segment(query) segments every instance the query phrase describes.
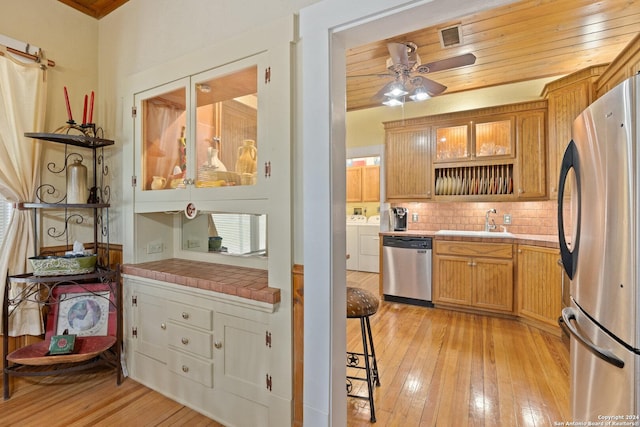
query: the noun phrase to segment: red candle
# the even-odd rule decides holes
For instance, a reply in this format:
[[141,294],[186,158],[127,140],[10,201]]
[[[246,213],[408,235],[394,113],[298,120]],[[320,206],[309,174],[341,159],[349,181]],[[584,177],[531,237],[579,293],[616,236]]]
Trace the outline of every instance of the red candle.
[[85,95],[84,100],[84,104],[83,117],[82,124],[84,125],[86,124],[87,110],[87,103],[88,99],[87,95]]
[[93,123],[93,116],[94,98],[94,91],[92,91],[91,94],[89,108],[89,112],[88,123]]
[[70,123],[73,122],[72,112],[71,111],[67,88],[65,85],[64,89],[64,93],[66,105],[67,112],[68,116],[68,120]]

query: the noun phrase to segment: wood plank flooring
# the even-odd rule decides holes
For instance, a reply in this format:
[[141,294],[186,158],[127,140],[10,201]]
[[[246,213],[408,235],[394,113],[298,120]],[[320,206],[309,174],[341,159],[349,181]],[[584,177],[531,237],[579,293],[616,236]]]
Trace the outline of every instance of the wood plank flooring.
[[126,379],[118,387],[112,370],[70,376],[18,378],[14,376],[11,398],[6,401],[0,400],[0,423],[3,427],[14,426],[153,426],[202,426],[223,427],[222,425],[130,379]]
[[[515,321],[387,302],[383,301],[379,310],[371,319],[382,385],[374,391],[378,427],[397,426],[552,426],[554,421],[569,420],[568,352],[560,339]],[[129,379],[118,387],[111,372],[99,372],[68,377],[14,378],[11,399],[7,401],[0,400],[0,426],[221,426],[215,422]],[[370,426],[368,401],[348,398],[348,427]],[[348,272],[347,280],[350,286],[359,286],[377,293],[378,274]],[[347,322],[347,348],[357,351],[361,348],[359,322],[350,318]],[[355,384],[357,393],[364,393],[367,386]]]
[[[548,426],[569,419],[569,369],[568,350],[559,338],[514,320],[455,312],[382,301],[379,311],[370,319],[382,385],[374,391],[377,426]],[[369,403],[363,400],[348,398],[348,427],[369,425]],[[378,294],[378,274],[349,271],[347,275],[348,285],[368,289]],[[362,351],[359,322],[354,319],[347,319],[347,350]],[[366,395],[366,384],[362,383],[357,393]]]

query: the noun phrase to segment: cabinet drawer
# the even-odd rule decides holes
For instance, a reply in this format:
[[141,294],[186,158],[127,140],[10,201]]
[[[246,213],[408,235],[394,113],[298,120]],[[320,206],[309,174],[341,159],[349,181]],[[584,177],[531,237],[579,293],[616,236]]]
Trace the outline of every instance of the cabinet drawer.
[[197,359],[174,350],[169,350],[168,357],[168,366],[171,371],[175,373],[191,380],[202,384],[207,387],[212,388],[213,386],[213,363]]
[[170,346],[207,358],[212,358],[212,335],[210,334],[198,331],[169,322],[168,327],[168,342]]
[[513,245],[508,243],[491,243],[469,242],[435,241],[434,246],[434,250],[437,255],[450,255],[476,257],[503,258],[511,259],[513,255]]
[[210,310],[176,302],[168,302],[167,306],[169,319],[208,330],[212,330],[212,322],[213,314],[211,310]]

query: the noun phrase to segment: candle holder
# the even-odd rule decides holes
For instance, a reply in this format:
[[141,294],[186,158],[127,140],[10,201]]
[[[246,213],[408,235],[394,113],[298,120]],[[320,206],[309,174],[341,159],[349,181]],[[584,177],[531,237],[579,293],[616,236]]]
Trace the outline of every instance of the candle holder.
[[68,120],[66,124],[56,129],[53,133],[58,134],[69,134],[73,132],[80,132],[83,136],[87,136],[97,138],[103,138],[104,133],[102,128],[97,126],[93,123],[77,124],[72,120]]

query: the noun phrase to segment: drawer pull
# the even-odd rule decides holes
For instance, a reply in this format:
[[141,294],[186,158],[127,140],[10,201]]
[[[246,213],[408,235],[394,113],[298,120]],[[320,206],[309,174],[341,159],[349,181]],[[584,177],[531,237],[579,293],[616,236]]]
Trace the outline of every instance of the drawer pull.
[[160,324],[161,329],[165,330],[166,329],[166,325],[165,323],[161,323],[161,326]]
[[185,312],[182,312],[182,318],[186,320],[189,319],[190,316],[189,313]]
[[188,373],[189,369],[189,367],[185,365],[182,365],[182,370],[184,373]]
[[183,337],[181,340],[182,344],[187,345],[189,343],[189,339],[187,337]]
[[221,349],[222,347],[222,342],[220,341],[216,341],[215,340],[214,345],[216,349]]

